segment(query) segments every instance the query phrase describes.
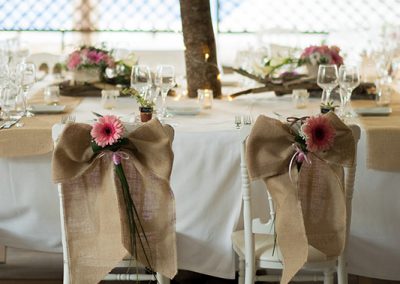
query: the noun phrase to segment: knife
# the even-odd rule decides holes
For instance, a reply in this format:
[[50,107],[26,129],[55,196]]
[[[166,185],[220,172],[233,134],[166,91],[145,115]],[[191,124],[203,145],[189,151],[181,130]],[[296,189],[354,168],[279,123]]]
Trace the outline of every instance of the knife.
[[19,120],[15,120],[7,121],[0,126],[0,129],[8,129],[10,128],[20,120],[18,119]]

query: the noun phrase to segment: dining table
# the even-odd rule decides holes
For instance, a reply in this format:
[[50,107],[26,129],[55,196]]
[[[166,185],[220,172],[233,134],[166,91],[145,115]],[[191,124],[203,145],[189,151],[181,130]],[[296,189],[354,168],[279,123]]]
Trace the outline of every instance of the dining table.
[[[176,201],[176,221],[178,268],[223,278],[234,278],[238,262],[232,248],[231,233],[242,226],[241,211],[241,186],[240,163],[241,127],[245,121],[235,122],[235,117],[248,118],[254,122],[259,115],[266,115],[283,121],[290,116],[300,117],[320,114],[319,99],[311,99],[303,108],[296,108],[290,95],[277,97],[274,93],[267,92],[240,96],[234,99],[229,96],[213,100],[212,107],[205,110],[195,99],[180,96],[167,98],[167,105],[172,109],[183,109],[187,106],[200,106],[193,111],[171,113],[170,117],[160,118],[161,122],[172,125],[175,132],[173,144],[174,160],[170,183]],[[99,96],[82,98],[60,97],[60,104],[67,105],[67,113],[43,114],[38,113],[33,117],[20,119],[25,126],[0,130],[0,208],[0,245],[41,251],[62,253],[59,207],[57,185],[53,183],[51,171],[52,151],[52,124],[60,123],[63,116],[68,115],[78,122],[91,124],[97,119],[93,113],[118,115],[125,124],[141,123],[138,118],[138,105],[132,97],[118,97],[114,109],[103,109]],[[398,223],[400,216],[400,169],[375,166],[371,158],[370,144],[372,135],[382,135],[389,124],[391,131],[400,133],[400,95],[394,95],[392,103],[392,113],[388,116],[368,118],[359,117],[347,118],[346,123],[361,125],[361,139],[358,146],[357,167],[350,233],[347,250],[348,273],[381,279],[400,280],[400,227]],[[255,181],[252,185],[255,215],[268,217],[268,202],[263,182]],[[398,146],[395,134],[393,139],[385,140],[381,152],[381,157],[390,156]],[[40,102],[43,85],[35,89],[32,102]],[[373,106],[373,101],[354,102],[352,106]],[[36,143],[41,143],[42,147],[35,147]]]

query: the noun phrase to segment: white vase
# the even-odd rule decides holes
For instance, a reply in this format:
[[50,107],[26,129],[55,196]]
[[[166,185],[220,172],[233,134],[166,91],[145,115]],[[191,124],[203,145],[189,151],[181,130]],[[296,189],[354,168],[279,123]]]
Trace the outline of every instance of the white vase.
[[87,68],[85,69],[75,70],[73,74],[74,80],[76,84],[92,83],[101,81],[100,80],[100,69],[98,68]]
[[306,67],[307,67],[307,71],[309,76],[312,77],[316,78],[318,74],[318,71],[319,65],[315,65],[307,64]]

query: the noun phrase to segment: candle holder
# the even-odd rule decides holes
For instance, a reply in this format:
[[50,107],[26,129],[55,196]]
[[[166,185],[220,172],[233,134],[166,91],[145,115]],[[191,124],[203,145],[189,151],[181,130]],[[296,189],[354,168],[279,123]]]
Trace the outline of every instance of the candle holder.
[[205,109],[210,109],[212,108],[213,98],[213,91],[209,89],[198,89],[197,92],[199,104]]

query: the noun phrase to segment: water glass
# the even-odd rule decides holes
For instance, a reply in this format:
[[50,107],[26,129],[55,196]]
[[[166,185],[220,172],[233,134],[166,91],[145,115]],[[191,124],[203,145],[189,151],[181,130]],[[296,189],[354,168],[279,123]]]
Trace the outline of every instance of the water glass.
[[308,104],[309,98],[309,94],[307,90],[305,89],[297,89],[292,91],[292,99],[294,103],[295,107],[300,109],[302,108],[306,108]]
[[391,98],[393,90],[391,84],[392,83],[388,80],[381,80],[375,85],[377,86],[376,103],[377,105],[381,107],[385,107],[389,106],[391,102]]
[[46,104],[51,105],[56,105],[59,103],[60,97],[60,91],[59,86],[49,86],[44,89],[44,100]]
[[101,91],[102,95],[101,104],[104,109],[112,109],[116,107],[117,98],[119,95],[119,91],[117,90],[103,90]]
[[360,78],[359,71],[358,67],[349,65],[342,65],[339,69],[339,74],[340,94],[341,104],[339,114],[339,116],[343,118],[346,117],[353,117],[350,109],[350,101],[352,92],[360,83]]
[[146,96],[147,92],[147,90],[151,87],[152,83],[152,79],[149,67],[145,65],[136,65],[132,67],[131,76],[131,88],[135,89],[138,92],[144,97]]
[[155,79],[155,84],[161,91],[162,102],[161,117],[167,117],[166,108],[166,98],[168,93],[171,88],[175,86],[175,70],[174,66],[170,65],[158,65],[157,68]]
[[205,109],[210,109],[212,108],[213,98],[213,91],[208,89],[200,89],[198,90],[197,91],[198,101],[200,105],[201,106]]
[[338,84],[338,73],[337,66],[332,64],[328,64],[330,65],[319,65],[318,73],[317,78],[317,82],[318,86],[322,88],[324,91],[322,94],[321,98],[321,102],[323,105],[327,105],[331,102],[330,97],[332,91]]

